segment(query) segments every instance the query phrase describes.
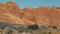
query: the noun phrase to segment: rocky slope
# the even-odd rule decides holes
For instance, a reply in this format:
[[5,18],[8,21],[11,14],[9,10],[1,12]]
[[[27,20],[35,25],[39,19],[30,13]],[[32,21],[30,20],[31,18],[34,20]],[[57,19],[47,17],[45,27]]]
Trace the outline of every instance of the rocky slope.
[[47,26],[45,27],[52,26],[58,26],[56,27],[60,28],[60,8],[59,7],[55,7],[55,6],[51,8],[49,7],[44,7],[32,8],[32,9],[28,7],[29,8],[20,9],[16,3],[10,2],[8,2],[5,4],[0,3],[0,22],[7,22],[13,24],[18,24],[29,25],[36,24],[40,26]]

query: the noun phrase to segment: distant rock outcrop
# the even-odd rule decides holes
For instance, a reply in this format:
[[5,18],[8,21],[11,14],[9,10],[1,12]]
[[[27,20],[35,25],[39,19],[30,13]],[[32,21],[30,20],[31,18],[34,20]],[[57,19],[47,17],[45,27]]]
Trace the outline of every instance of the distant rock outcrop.
[[7,4],[1,4],[0,2],[0,22],[7,22],[13,24],[18,24],[29,25],[36,24],[40,26],[47,26],[45,27],[52,26],[58,26],[56,27],[60,28],[60,8],[58,7],[53,6],[52,8],[48,7],[44,7],[32,8],[32,9],[28,7],[29,8],[20,9],[16,3],[10,2],[5,3]]

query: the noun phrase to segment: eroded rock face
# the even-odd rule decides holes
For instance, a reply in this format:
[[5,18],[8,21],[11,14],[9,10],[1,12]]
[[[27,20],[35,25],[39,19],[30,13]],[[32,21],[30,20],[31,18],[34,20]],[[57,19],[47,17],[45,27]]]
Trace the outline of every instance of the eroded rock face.
[[60,22],[60,15],[59,17],[60,13],[60,8],[56,7],[51,7],[53,8],[47,7],[40,7],[38,8],[33,8],[31,9],[27,8],[24,10],[24,14],[25,18],[26,18],[30,21],[34,22],[34,24],[38,24],[40,26],[48,26],[46,27],[51,26],[55,26],[60,27],[59,23],[60,25],[59,20]]
[[40,26],[47,26],[45,27],[51,26],[55,26],[60,27],[60,22],[59,24],[60,20],[60,8],[59,7],[55,7],[49,8],[51,7],[46,7],[32,8],[33,9],[29,8],[20,9],[16,3],[10,2],[5,3],[7,4],[0,4],[0,22],[7,22],[13,24],[18,24],[29,25],[36,24]]
[[[5,4],[0,4],[0,21],[3,21],[3,22],[9,22],[9,23],[19,23],[17,22],[19,20],[19,17],[20,17],[20,10],[16,3],[13,3],[13,2],[9,2]],[[15,18],[14,17],[15,17]],[[17,17],[17,18],[16,18]],[[12,18],[13,18],[13,19]],[[17,20],[17,21],[16,20]]]

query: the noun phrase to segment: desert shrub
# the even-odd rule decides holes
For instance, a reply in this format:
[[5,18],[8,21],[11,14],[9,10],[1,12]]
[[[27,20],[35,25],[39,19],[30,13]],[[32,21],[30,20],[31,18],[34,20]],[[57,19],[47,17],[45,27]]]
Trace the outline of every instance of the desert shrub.
[[48,33],[51,34],[51,32]]
[[10,30],[5,34],[12,34],[12,32],[14,31]]
[[38,29],[38,25],[34,24],[36,25],[30,25],[29,24],[28,29],[37,30]]
[[57,29],[57,27],[55,26],[51,26],[55,29]]
[[44,28],[46,26],[41,26]]

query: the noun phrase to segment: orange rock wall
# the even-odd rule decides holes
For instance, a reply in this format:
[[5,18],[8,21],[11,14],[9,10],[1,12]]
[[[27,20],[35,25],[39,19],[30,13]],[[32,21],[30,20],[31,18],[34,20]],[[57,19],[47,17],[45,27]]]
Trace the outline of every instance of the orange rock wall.
[[23,9],[20,9],[16,3],[10,2],[5,3],[7,4],[1,4],[0,2],[0,22],[7,22],[13,24],[18,24],[29,25],[36,24],[40,26],[48,26],[46,27],[51,26],[58,26],[56,27],[60,28],[60,8],[59,7],[55,7],[55,6],[51,8],[49,7],[44,7],[32,8],[32,9],[28,7]]

